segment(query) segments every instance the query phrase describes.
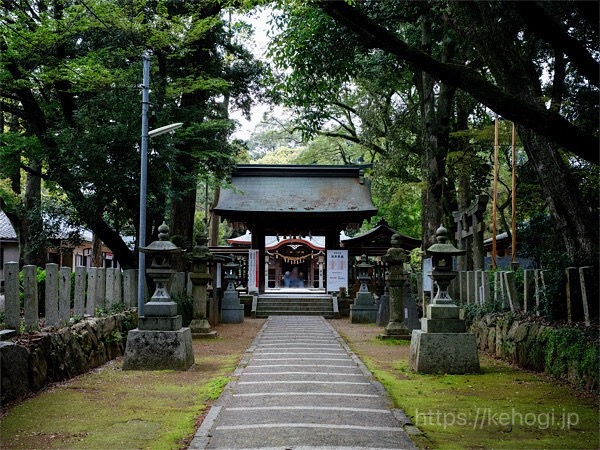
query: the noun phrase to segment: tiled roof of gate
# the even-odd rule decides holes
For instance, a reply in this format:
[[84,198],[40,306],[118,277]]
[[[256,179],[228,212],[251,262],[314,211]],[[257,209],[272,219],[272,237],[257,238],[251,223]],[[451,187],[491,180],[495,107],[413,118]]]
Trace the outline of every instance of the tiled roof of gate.
[[16,240],[17,238],[16,233],[14,229],[4,211],[0,210],[0,239],[9,240]]
[[219,215],[225,215],[229,212],[304,213],[360,213],[373,215],[377,212],[372,202],[369,185],[361,180],[358,169],[353,172],[344,166],[340,168],[330,167],[304,169],[304,167],[285,166],[279,167],[263,167],[263,173],[253,173],[244,166],[232,178],[233,189],[222,189],[216,211]]

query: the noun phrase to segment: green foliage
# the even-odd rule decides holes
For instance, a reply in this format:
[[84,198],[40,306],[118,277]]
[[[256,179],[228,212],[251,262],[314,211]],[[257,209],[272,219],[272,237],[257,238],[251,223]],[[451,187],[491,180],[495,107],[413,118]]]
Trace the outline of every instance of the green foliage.
[[107,312],[109,315],[122,313],[123,312],[127,310],[128,308],[123,301],[118,301],[120,302],[115,302],[111,304],[112,305],[108,308]]
[[107,336],[106,337],[106,342],[109,344],[121,343],[123,341],[123,337],[122,333],[118,330],[114,330]]
[[177,314],[182,316],[182,323],[184,327],[187,327],[193,319],[193,297],[186,295],[174,295],[172,298],[177,305]]
[[471,303],[461,305],[464,310],[464,315],[466,323],[469,324],[482,317],[488,314],[499,313],[504,312],[501,301],[489,300],[481,304]]
[[278,147],[278,148],[271,152],[267,153],[260,158],[253,161],[252,162],[256,164],[288,164],[293,163],[294,159],[298,158],[301,153],[302,149],[300,148],[295,149],[293,148]]
[[[139,86],[142,76],[142,54],[148,50],[151,62],[151,94],[150,129],[174,122],[184,122],[184,127],[174,134],[150,139],[148,165],[148,226],[154,229],[167,216],[171,202],[176,201],[195,185],[198,173],[211,171],[221,179],[230,170],[240,147],[227,142],[234,125],[228,118],[227,105],[247,112],[262,68],[235,36],[236,26],[227,27],[222,19],[222,5],[218,2],[131,2],[126,5],[116,1],[90,0],[83,5],[76,2],[45,2],[33,0],[28,8],[21,8],[18,2],[6,2],[0,6],[0,13],[6,20],[0,22],[4,45],[0,61],[1,101],[10,107],[3,108],[3,122],[8,128],[0,153],[0,179],[10,178],[11,182],[0,182],[0,193],[5,203],[16,211],[20,208],[20,187],[16,183],[20,163],[33,169],[29,174],[40,175],[76,212],[74,222],[90,228],[103,240],[118,241],[123,229],[134,235],[138,219],[140,118],[139,113],[140,95]],[[124,266],[134,265],[133,255],[122,242],[112,250]],[[29,159],[35,157],[41,164],[41,168],[31,166]],[[43,236],[35,231],[31,237]]]
[[547,337],[545,355],[545,369],[547,373],[560,378],[568,375],[570,370],[575,370],[577,375],[581,382],[585,379],[592,380],[593,385],[598,386],[600,377],[599,354],[597,342],[589,342],[581,329],[577,328],[559,328],[551,330],[547,333]]
[[[38,312],[42,317],[45,313],[45,287],[46,271],[38,266],[36,269],[36,278],[38,286]],[[19,280],[20,288],[19,295],[20,307],[24,309],[24,301],[25,297],[24,290],[24,273],[21,271],[19,274]]]
[[556,227],[551,217],[546,214],[538,214],[519,226],[518,233],[522,242],[520,255],[534,259],[539,267],[544,270],[544,285],[540,285],[542,297],[542,308],[545,316],[551,319],[560,319],[561,313],[566,309],[565,288],[565,268],[570,265],[561,236],[556,231]]

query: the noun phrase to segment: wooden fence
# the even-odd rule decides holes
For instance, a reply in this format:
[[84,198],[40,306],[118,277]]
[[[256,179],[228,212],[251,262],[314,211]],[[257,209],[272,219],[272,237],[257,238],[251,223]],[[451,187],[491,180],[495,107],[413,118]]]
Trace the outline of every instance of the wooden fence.
[[[114,268],[96,268],[76,267],[73,275],[69,267],[60,267],[56,264],[50,263],[45,266],[44,313],[46,327],[65,326],[73,316],[95,315],[97,309],[108,310],[115,304],[123,303],[126,308],[137,306],[137,270],[122,270]],[[25,330],[39,330],[39,284],[37,278],[37,266],[27,265],[22,268],[23,278],[21,283],[18,262],[9,262],[4,265],[5,281],[5,325],[16,330],[21,328],[21,313],[20,292],[24,293],[23,313]]]
[[[504,310],[532,312],[539,316],[542,314],[542,306],[548,294],[547,283],[547,271],[538,269],[533,270],[525,269],[522,275],[522,279],[518,280],[515,271],[460,271],[450,287],[450,293],[453,299],[463,304],[482,304],[493,301]],[[584,322],[588,327],[592,320],[598,313],[597,279],[593,278],[592,267],[584,267],[570,267],[565,270],[565,288],[566,307],[563,315],[568,322]]]

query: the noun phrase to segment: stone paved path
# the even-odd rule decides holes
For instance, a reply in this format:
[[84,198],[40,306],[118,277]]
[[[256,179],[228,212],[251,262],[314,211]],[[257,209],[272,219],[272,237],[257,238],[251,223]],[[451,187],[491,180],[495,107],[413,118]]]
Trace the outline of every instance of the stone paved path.
[[239,380],[229,383],[221,397],[210,411],[188,449],[416,449],[402,425],[405,418],[402,412],[392,410],[382,386],[373,380],[371,374],[326,320],[321,317],[271,316],[260,331],[236,372]]

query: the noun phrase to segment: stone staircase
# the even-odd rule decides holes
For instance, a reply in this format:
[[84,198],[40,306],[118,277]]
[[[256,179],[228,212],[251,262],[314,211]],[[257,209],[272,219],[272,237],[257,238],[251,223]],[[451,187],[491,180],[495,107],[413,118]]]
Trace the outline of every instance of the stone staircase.
[[252,315],[257,318],[266,318],[270,316],[281,315],[316,316],[321,316],[326,319],[330,319],[334,318],[334,304],[331,295],[323,294],[275,294],[263,294],[259,295],[256,303],[256,307]]

